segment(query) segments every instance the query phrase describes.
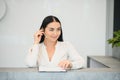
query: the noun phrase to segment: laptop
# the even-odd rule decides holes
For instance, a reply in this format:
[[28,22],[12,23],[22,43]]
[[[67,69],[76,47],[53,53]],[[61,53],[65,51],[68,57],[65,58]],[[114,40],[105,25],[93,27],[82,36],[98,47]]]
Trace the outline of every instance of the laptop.
[[65,72],[68,71],[59,67],[55,67],[47,66],[39,66],[38,71],[41,72]]

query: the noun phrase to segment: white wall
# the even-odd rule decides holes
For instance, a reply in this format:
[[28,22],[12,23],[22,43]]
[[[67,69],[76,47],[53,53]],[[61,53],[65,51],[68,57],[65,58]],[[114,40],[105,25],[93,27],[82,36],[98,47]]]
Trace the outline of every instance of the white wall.
[[62,23],[62,26],[64,35],[64,39],[65,41],[69,41],[75,46],[78,51],[85,59],[87,55],[105,55],[105,51],[106,23],[106,0],[5,0],[7,4],[7,13],[5,17],[0,22],[0,67],[25,67],[24,60],[29,48],[32,46],[33,42],[33,35],[36,30],[38,30],[44,17],[45,17],[52,14],[58,17]]
[[[106,40],[107,40],[113,37],[113,27],[114,25],[113,24],[114,20],[113,22],[114,18],[114,0],[107,0],[107,5],[106,10],[107,8],[106,13]],[[106,42],[106,51],[105,52],[107,56],[113,56],[112,53],[113,52],[112,49],[113,51],[112,45],[108,44],[108,42]]]

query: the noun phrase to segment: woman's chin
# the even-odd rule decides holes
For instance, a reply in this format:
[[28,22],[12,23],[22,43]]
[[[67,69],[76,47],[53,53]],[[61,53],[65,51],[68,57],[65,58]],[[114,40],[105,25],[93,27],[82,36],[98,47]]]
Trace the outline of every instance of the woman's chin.
[[56,39],[51,39],[52,42],[56,42],[58,40]]

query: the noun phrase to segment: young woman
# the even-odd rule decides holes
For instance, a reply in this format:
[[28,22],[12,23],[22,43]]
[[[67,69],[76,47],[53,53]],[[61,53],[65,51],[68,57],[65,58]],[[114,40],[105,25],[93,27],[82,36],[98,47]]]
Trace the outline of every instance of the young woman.
[[39,30],[34,34],[34,44],[32,48],[30,50],[28,54],[26,59],[26,63],[29,67],[42,66],[56,66],[60,67],[64,69],[77,69],[83,67],[84,61],[83,59],[75,49],[69,42],[64,42],[63,39],[63,35],[62,30],[61,23],[57,17],[53,16],[47,16],[43,21],[41,26]]

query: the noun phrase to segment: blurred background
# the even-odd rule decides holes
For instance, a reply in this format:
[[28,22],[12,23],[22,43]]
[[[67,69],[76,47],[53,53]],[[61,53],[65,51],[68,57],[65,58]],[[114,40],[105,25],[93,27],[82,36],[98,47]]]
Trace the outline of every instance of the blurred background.
[[107,20],[107,14],[109,13],[107,9],[108,4],[107,6],[108,1],[106,0],[0,0],[0,67],[26,67],[24,61],[29,49],[33,44],[33,35],[39,28],[43,19],[47,16],[49,15],[53,15],[59,18],[62,24],[64,41],[68,41],[72,43],[79,53],[79,54],[85,58],[85,61],[88,55],[112,55],[110,54],[106,54],[107,49],[106,46],[106,37],[110,35],[105,35],[108,33],[107,29],[108,29],[106,24],[108,23]]

